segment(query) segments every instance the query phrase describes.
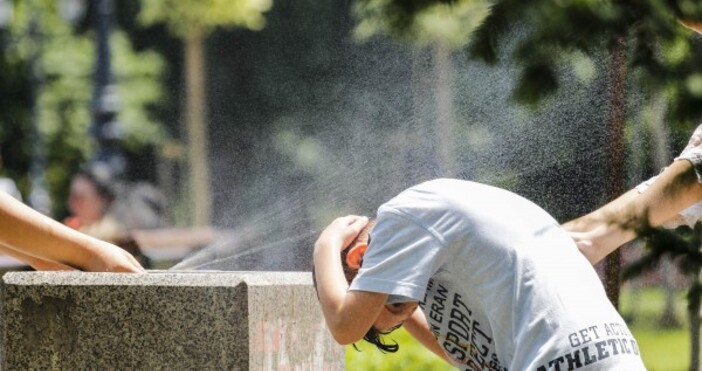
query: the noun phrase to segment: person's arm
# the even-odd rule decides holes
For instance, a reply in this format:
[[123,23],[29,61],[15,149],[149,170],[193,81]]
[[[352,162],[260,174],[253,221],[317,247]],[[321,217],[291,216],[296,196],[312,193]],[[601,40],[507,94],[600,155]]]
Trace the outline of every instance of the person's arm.
[[0,192],[0,243],[21,253],[45,260],[56,262],[83,270],[92,271],[139,272],[144,270],[131,255],[118,247],[71,229],[45,216],[16,200],[7,194]]
[[318,295],[324,317],[331,334],[337,342],[343,345],[354,343],[362,339],[379,315],[387,300],[388,294],[359,291],[349,291],[340,260],[340,253],[359,233],[369,220],[365,217],[347,216],[335,220],[324,230],[315,244],[314,257],[314,263]]
[[409,334],[425,347],[449,364],[453,365],[451,360],[446,354],[437,341],[430,329],[430,327],[422,310],[418,308],[403,324],[403,326]]
[[694,204],[702,199],[702,185],[699,181],[691,163],[686,160],[678,160],[664,170],[650,187],[642,193],[635,190],[631,190],[597,210],[587,215],[563,224],[563,228],[571,234],[581,251],[592,264],[596,263],[625,243],[631,241],[636,237],[635,228],[640,227],[640,223],[647,223],[652,227],[657,227],[676,217],[679,212]]
[[46,260],[35,257],[21,252],[13,249],[7,246],[0,244],[0,252],[6,255],[21,261],[27,264],[36,270],[41,271],[69,271],[76,270],[75,268],[59,263]]

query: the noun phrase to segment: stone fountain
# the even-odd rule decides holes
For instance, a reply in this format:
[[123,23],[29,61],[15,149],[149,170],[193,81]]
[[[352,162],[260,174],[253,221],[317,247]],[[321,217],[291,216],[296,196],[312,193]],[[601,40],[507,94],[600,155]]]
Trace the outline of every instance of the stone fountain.
[[337,345],[328,334],[308,272],[188,272],[166,271],[144,274],[41,272],[9,272],[3,277],[2,298],[2,370],[46,369],[67,370],[103,369],[156,370],[343,370],[345,366],[344,347]]

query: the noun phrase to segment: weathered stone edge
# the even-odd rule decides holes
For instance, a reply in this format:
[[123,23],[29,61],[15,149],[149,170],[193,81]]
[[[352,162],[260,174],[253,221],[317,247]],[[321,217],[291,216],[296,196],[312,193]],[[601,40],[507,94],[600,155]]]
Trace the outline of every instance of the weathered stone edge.
[[243,282],[250,286],[281,285],[312,285],[311,274],[308,272],[262,272],[198,271],[153,271],[148,273],[135,274],[131,273],[99,273],[77,272],[8,272],[1,278],[4,285],[39,285],[60,286],[64,285],[105,286],[201,286],[224,287],[235,286]]

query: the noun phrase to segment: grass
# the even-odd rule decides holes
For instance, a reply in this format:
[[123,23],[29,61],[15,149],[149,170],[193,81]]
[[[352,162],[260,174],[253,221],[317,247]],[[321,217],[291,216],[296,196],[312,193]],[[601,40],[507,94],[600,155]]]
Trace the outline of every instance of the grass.
[[621,311],[639,345],[641,354],[648,371],[683,371],[688,370],[690,353],[689,334],[687,327],[687,320],[685,292],[676,293],[675,307],[676,317],[680,325],[672,328],[659,325],[661,315],[664,311],[665,300],[663,290],[658,288],[649,288],[635,291],[630,289],[623,290],[621,301]]
[[373,346],[362,341],[356,344],[360,351],[356,351],[352,346],[348,346],[346,352],[347,370],[362,370],[385,371],[404,370],[429,371],[456,370],[454,368],[427,350],[413,339],[404,329],[398,329],[389,337],[400,344],[400,349],[397,353],[389,354],[384,354],[379,351]]
[[[638,342],[640,350],[648,371],[684,371],[688,369],[689,355],[689,336],[687,331],[684,293],[677,293],[676,298],[676,314],[682,325],[672,328],[663,328],[657,324],[664,307],[664,291],[650,288],[635,291],[629,288],[624,288],[622,295],[621,310]],[[390,337],[400,344],[400,350],[394,354],[383,354],[365,342],[359,342],[357,345],[361,352],[356,351],[351,345],[347,347],[346,357],[348,370],[370,370],[379,371],[402,370],[421,371],[425,370],[438,371],[455,369],[422,347],[401,328]]]

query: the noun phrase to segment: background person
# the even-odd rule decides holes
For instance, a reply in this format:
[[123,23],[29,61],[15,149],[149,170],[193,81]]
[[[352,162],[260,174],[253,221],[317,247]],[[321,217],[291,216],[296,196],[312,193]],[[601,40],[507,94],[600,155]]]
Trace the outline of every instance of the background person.
[[[107,165],[99,163],[94,163],[85,167],[75,174],[71,182],[68,206],[72,215],[65,219],[64,223],[72,228],[94,237],[111,243],[121,247],[134,256],[144,267],[149,267],[150,263],[147,257],[143,255],[138,245],[131,234],[130,229],[127,225],[132,219],[137,219],[136,215],[142,210],[135,205],[127,204],[121,207],[117,206],[132,193],[119,190],[123,185]],[[121,215],[116,211],[122,209]],[[128,215],[127,210],[131,211]]]

